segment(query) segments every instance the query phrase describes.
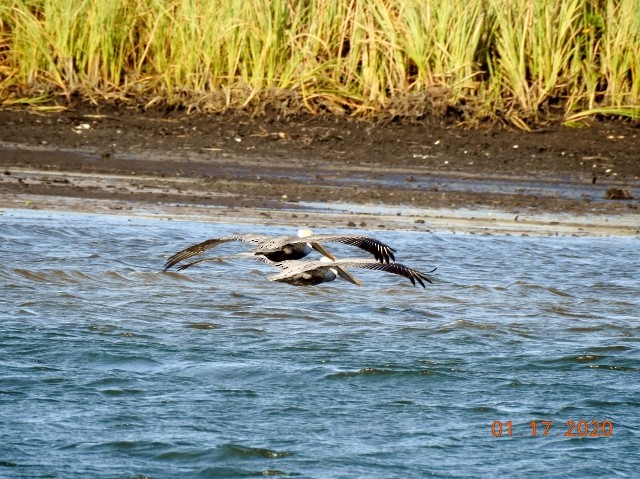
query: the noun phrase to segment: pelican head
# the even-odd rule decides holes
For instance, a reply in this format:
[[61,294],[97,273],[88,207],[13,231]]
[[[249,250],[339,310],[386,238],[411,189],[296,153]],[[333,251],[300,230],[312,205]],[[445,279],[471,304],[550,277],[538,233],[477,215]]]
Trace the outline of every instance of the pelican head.
[[[307,245],[317,251],[325,257],[329,258],[329,260],[333,261],[337,260],[324,246],[317,242],[310,242],[312,243],[307,243]],[[298,229],[298,237],[302,239],[307,238],[314,236],[314,233],[310,228]]]
[[312,230],[308,228],[303,228],[305,229],[299,229],[297,234],[299,238],[304,238],[309,237],[314,235],[313,231]]
[[[355,277],[344,268],[341,266],[333,264],[335,265],[329,268],[334,274],[351,283],[359,286],[363,286],[362,285],[361,281]],[[320,258],[320,262],[325,263],[335,263],[329,257],[324,256]]]

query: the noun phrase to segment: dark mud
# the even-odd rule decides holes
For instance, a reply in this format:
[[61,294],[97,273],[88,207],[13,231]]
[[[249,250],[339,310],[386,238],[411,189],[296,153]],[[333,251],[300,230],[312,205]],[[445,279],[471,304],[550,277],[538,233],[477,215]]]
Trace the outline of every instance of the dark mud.
[[602,123],[579,129],[552,127],[529,133],[498,130],[469,130],[425,124],[375,124],[328,117],[301,116],[285,119],[276,116],[210,115],[137,111],[125,108],[100,109],[82,107],[57,113],[38,113],[21,110],[0,110],[0,161],[2,206],[83,210],[156,211],[172,216],[187,215],[290,224],[309,222],[347,226],[427,228],[433,218],[445,217],[478,223],[477,217],[492,215],[513,222],[548,216],[593,217],[598,224],[614,223],[633,233],[640,229],[640,128],[624,122]]

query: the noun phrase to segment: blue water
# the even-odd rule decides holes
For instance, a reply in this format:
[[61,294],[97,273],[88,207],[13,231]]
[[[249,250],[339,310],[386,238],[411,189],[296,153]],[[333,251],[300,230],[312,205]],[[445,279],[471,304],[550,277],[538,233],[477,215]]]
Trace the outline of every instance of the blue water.
[[[0,219],[0,478],[62,478],[289,477],[318,478],[637,477],[640,461],[640,241],[636,238],[599,238],[488,236],[394,231],[365,231],[398,249],[397,260],[424,272],[438,266],[434,283],[423,290],[402,277],[375,271],[354,270],[363,287],[340,281],[307,288],[266,281],[271,267],[257,263],[204,264],[181,273],[160,272],[166,257],[184,247],[212,236],[253,231],[289,235],[291,229],[7,210]],[[359,249],[330,244],[340,256],[360,256]],[[236,243],[219,246],[220,254],[242,250],[247,247]],[[499,423],[503,425],[503,437],[493,437]],[[532,437],[531,421],[537,421],[537,437]],[[542,421],[552,421],[546,437]]]

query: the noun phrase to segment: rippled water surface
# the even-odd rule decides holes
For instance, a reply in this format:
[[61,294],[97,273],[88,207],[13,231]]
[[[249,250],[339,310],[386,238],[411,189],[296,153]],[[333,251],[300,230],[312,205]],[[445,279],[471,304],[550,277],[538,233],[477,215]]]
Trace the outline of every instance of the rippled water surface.
[[[201,265],[180,273],[160,272],[167,255],[208,237],[253,231],[290,235],[289,229],[7,210],[0,218],[0,477],[57,478],[86,477],[235,477],[272,476],[322,478],[524,477],[633,477],[640,468],[640,243],[639,239],[455,235],[391,231],[366,232],[397,248],[397,260],[423,271],[438,267],[433,284],[422,290],[400,276],[365,270],[353,271],[365,284],[360,287],[341,281],[305,288],[266,281],[270,266],[243,262]],[[361,251],[330,244],[340,256],[359,256]],[[220,254],[247,249],[240,243],[219,246]],[[552,424],[544,437],[545,420]],[[530,423],[537,420],[534,438]]]

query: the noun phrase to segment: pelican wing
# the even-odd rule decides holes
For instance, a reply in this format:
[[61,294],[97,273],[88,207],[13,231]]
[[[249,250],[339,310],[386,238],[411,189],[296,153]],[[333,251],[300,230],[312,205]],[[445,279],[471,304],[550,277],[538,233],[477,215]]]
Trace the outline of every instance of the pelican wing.
[[251,243],[255,245],[259,245],[273,238],[272,237],[263,235],[249,234],[243,235],[231,235],[218,238],[213,238],[191,246],[171,256],[166,262],[164,266],[165,271],[181,261],[202,253],[220,244],[232,241],[237,241]]
[[425,286],[424,281],[432,283],[431,279],[423,273],[399,263],[379,263],[373,260],[363,259],[341,259],[333,263],[337,266],[359,268],[361,268],[382,271],[403,276],[407,278],[415,285],[418,283],[424,288]]
[[224,262],[232,260],[243,259],[262,262],[278,269],[287,270],[297,268],[304,270],[310,262],[294,260],[289,260],[278,262],[273,261],[262,255],[256,255],[252,252],[245,252],[232,255],[221,256],[204,258],[188,263],[182,265],[177,268],[178,272],[196,265],[207,262]]
[[319,234],[300,239],[299,241],[305,241],[311,244],[323,242],[335,242],[355,246],[372,254],[376,260],[382,263],[389,263],[396,260],[394,254],[396,250],[376,239],[371,237],[356,235],[345,235]]
[[207,262],[224,262],[237,259],[247,259],[265,262],[268,262],[269,260],[263,261],[260,256],[256,256],[250,252],[244,253],[237,253],[239,254],[220,256],[203,258],[192,262],[183,264],[178,267],[176,271],[181,271],[196,265]]
[[294,270],[299,271],[303,271],[307,269],[312,269],[314,268],[309,266],[316,263],[321,263],[318,261],[309,261],[293,260],[277,261],[273,261],[264,256],[255,256],[255,259],[267,264],[277,269],[285,271],[292,271]]

